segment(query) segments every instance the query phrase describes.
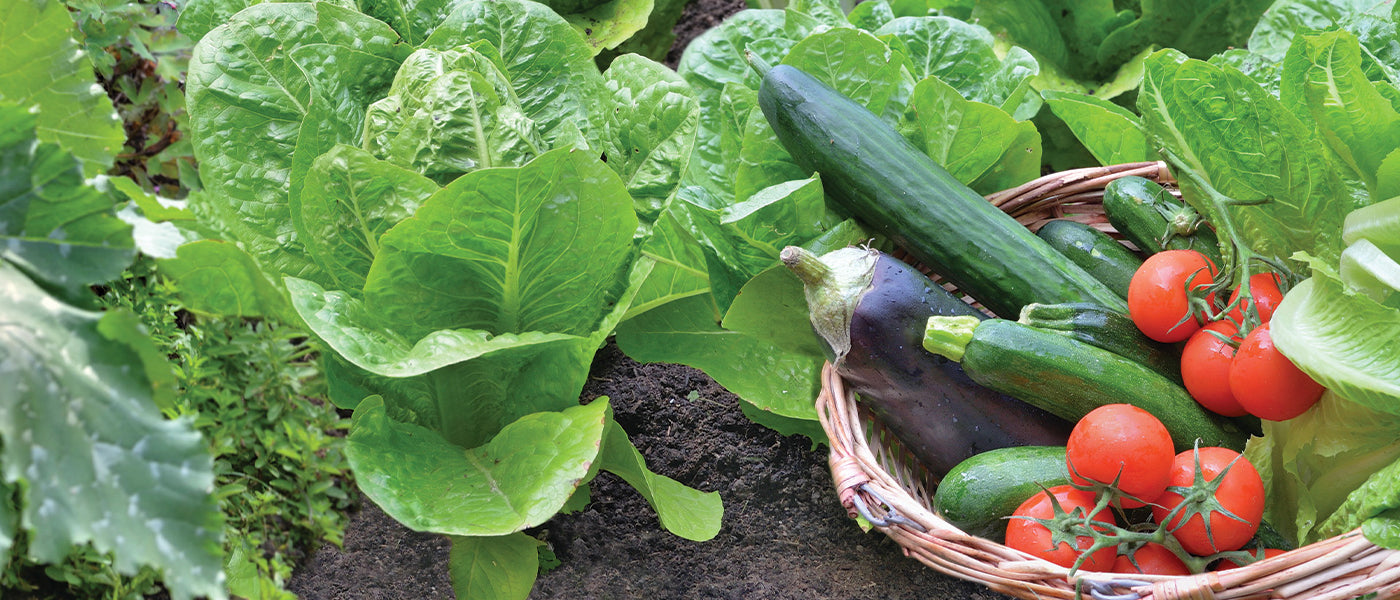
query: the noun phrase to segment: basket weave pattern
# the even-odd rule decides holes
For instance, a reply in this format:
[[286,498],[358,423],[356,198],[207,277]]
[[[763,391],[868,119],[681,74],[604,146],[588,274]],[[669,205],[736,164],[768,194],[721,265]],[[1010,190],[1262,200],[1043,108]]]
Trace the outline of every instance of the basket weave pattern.
[[[1344,600],[1374,593],[1377,598],[1400,598],[1400,552],[1373,545],[1357,530],[1232,570],[1188,576],[1129,575],[1089,572],[1070,574],[1069,569],[994,542],[965,533],[930,510],[933,483],[928,475],[866,411],[830,363],[824,366],[816,408],[830,443],[829,461],[838,498],[851,516],[861,515],[902,547],[905,554],[942,573],[984,584],[997,592],[1028,600],[1086,597],[1104,600],[1184,600],[1283,599]],[[1033,230],[1053,218],[1071,218],[1112,232],[1099,204],[1105,185],[1122,176],[1137,175],[1166,184],[1174,183],[1163,162],[1151,162],[1082,169],[1053,174],[1012,189],[989,196],[988,200]]]

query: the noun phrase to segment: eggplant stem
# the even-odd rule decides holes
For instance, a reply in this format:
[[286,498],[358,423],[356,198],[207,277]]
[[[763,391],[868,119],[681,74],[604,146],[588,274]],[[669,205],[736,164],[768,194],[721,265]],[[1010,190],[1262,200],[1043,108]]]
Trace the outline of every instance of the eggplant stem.
[[780,252],[780,259],[783,264],[793,271],[804,284],[810,286],[820,286],[829,281],[832,271],[831,267],[824,262],[815,254],[799,246],[787,246]]

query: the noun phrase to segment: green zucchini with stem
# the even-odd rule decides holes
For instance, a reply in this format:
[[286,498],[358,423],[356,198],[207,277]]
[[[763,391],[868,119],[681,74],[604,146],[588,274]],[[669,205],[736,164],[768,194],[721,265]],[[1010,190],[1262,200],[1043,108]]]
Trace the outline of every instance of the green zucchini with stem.
[[1216,233],[1204,222],[1196,211],[1170,194],[1158,183],[1138,176],[1126,176],[1112,181],[1105,187],[1102,203],[1105,214],[1114,228],[1147,255],[1171,249],[1193,249],[1205,255],[1217,266],[1222,266],[1219,243]]
[[1183,387],[1135,361],[1066,336],[1003,319],[983,320],[952,316],[930,316],[923,344],[929,351],[959,362],[967,375],[978,384],[1019,399],[1074,423],[1098,406],[1117,403],[1129,403],[1150,412],[1166,426],[1178,451],[1192,448],[1199,438],[1203,446],[1219,446],[1241,451],[1250,435],[1238,423],[1208,411],[1196,402]]
[[836,207],[908,251],[910,255],[997,315],[1014,316],[1028,303],[1094,302],[1126,313],[1126,301],[955,177],[874,113],[801,70],[788,65],[768,67],[752,55],[749,60],[763,76],[758,95],[759,106],[778,139],[802,168],[820,173],[827,196]]

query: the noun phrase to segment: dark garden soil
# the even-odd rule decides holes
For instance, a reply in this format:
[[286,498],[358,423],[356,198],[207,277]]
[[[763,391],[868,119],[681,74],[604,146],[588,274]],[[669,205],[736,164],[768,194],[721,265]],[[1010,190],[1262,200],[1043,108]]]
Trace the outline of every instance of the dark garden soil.
[[[685,599],[1002,600],[978,584],[944,576],[901,554],[900,549],[881,533],[864,533],[841,507],[833,491],[825,447],[814,448],[806,437],[787,438],[749,421],[740,411],[739,400],[698,370],[676,365],[638,365],[609,343],[598,355],[581,399],[611,398],[616,418],[645,457],[651,469],[699,490],[719,492],[724,502],[723,526],[714,540],[690,542],[663,531],[645,500],[618,478],[604,471],[592,482],[592,501],[583,512],[557,516],[531,533],[546,541],[561,564],[540,577],[530,598],[537,600],[660,600]],[[347,526],[343,548],[323,547],[291,578],[288,588],[305,600],[435,600],[453,597],[447,569],[449,545],[444,537],[407,530],[366,500]],[[743,0],[694,0],[676,27],[677,44],[666,61],[674,67],[686,42],[743,7]]]

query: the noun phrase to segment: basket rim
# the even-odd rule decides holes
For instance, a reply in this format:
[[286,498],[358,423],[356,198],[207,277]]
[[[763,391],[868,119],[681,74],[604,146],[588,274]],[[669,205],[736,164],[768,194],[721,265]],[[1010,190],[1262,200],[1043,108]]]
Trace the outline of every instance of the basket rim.
[[[1343,600],[1376,592],[1380,598],[1400,598],[1400,551],[1383,548],[1367,541],[1360,528],[1235,569],[1184,576],[1134,575],[1083,571],[1072,573],[1068,568],[960,530],[931,510],[930,483],[910,466],[912,459],[882,444],[878,425],[862,407],[829,360],[822,367],[815,407],[829,442],[829,465],[838,499],[851,517],[862,516],[901,547],[905,554],[942,573],[983,584],[994,591],[1027,600],[1081,598],[1086,591],[1093,597],[1117,600],[1160,600],[1270,598],[1309,598],[1315,600]],[[1164,161],[1152,161],[1076,169],[1049,174],[1025,184],[986,196],[988,201],[1031,228],[1066,214],[1065,206],[1093,208],[1083,220],[1112,233],[1101,211],[1102,190],[1109,182],[1128,175],[1142,176],[1167,186],[1176,182]]]

